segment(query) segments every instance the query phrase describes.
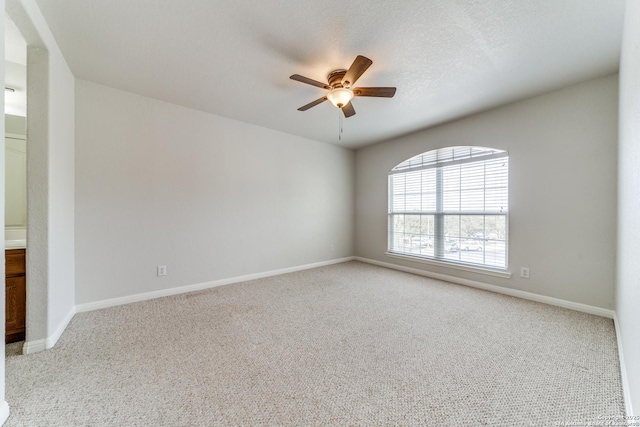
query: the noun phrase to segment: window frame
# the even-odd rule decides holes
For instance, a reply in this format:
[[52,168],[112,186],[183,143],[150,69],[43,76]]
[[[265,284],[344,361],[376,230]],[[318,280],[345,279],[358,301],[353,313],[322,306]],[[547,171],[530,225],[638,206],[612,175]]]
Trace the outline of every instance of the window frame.
[[[390,170],[388,176],[388,203],[387,256],[464,270],[477,272],[502,277],[510,277],[509,268],[509,153],[505,150],[474,146],[456,146],[432,150],[412,157],[400,163]],[[449,168],[465,164],[471,165],[476,164],[483,167],[481,182],[483,194],[482,203],[484,208],[477,210],[459,208],[445,211],[443,204],[446,183],[442,172]],[[482,262],[476,261],[462,260],[461,247],[457,247],[458,259],[447,257],[444,249],[446,238],[446,217],[457,217],[460,223],[464,217],[483,216],[483,236],[477,239],[478,243],[482,241]],[[435,168],[435,185],[432,181],[428,190],[420,189],[420,206],[418,210],[405,211],[394,209],[394,176],[403,175],[403,179],[408,180],[407,174]],[[421,247],[423,241],[432,242],[432,254],[426,254],[421,250],[417,253],[406,249],[406,232],[399,233],[405,242],[397,246],[395,220],[400,215],[405,216],[400,220],[405,221],[407,215],[420,217],[420,233],[411,233],[411,239],[417,236]],[[488,162],[497,159],[506,159],[506,170],[500,172],[499,178],[501,194],[498,199],[506,204],[497,211],[495,207],[487,209],[487,190],[495,188],[487,186],[487,177],[494,177],[487,172]],[[489,240],[497,245],[504,244],[504,265],[497,265],[488,261],[486,252]],[[487,218],[504,218],[500,221],[504,230],[504,238],[488,239],[486,229]],[[435,209],[424,209],[424,194],[435,194]],[[422,216],[431,217],[433,234],[422,232]],[[462,203],[463,182],[463,177],[473,176],[471,171],[463,176],[461,166],[459,182],[454,189],[460,193],[459,199]],[[456,237],[458,242],[474,240],[460,233]],[[406,199],[410,193],[407,189],[402,195]],[[422,172],[419,180],[425,179]]]

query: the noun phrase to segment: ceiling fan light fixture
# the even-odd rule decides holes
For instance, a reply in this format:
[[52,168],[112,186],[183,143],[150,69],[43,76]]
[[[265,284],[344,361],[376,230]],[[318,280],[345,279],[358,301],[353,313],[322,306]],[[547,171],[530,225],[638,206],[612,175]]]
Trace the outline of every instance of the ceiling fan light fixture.
[[327,99],[337,108],[341,108],[348,104],[354,96],[354,94],[352,90],[342,87],[344,88],[335,88],[331,90],[327,95]]

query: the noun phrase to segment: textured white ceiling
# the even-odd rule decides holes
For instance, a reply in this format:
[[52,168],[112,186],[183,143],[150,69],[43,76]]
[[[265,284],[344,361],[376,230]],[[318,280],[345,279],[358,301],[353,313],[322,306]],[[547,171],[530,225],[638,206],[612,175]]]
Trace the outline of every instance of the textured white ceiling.
[[[375,2],[360,0],[311,0],[301,1],[271,0],[64,0],[36,0],[76,77],[165,101],[297,135],[352,148],[356,148],[576,82],[612,73],[618,70],[624,6],[624,0],[390,0]],[[324,82],[329,71],[348,67],[358,53],[373,59],[373,64],[358,82],[358,86],[397,86],[395,98],[355,98],[356,116],[344,120],[344,137],[338,142],[338,110],[327,102],[301,113],[297,108],[324,95],[324,90],[288,79],[294,72]]]

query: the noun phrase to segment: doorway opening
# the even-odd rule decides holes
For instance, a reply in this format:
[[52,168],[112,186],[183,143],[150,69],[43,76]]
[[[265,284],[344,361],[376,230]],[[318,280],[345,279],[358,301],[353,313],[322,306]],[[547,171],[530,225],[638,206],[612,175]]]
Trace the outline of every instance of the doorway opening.
[[27,140],[26,123],[27,101],[27,44],[19,30],[5,11],[4,20],[5,54],[4,63],[5,69],[4,96],[5,126],[5,219],[4,228],[5,250],[5,343],[25,341],[26,323],[26,259],[27,237]]

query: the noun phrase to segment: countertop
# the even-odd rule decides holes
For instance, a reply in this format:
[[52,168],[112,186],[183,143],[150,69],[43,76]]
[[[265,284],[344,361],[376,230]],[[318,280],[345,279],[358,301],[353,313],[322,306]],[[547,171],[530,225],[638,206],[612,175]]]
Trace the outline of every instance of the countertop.
[[5,250],[18,249],[26,249],[26,240],[5,240]]

